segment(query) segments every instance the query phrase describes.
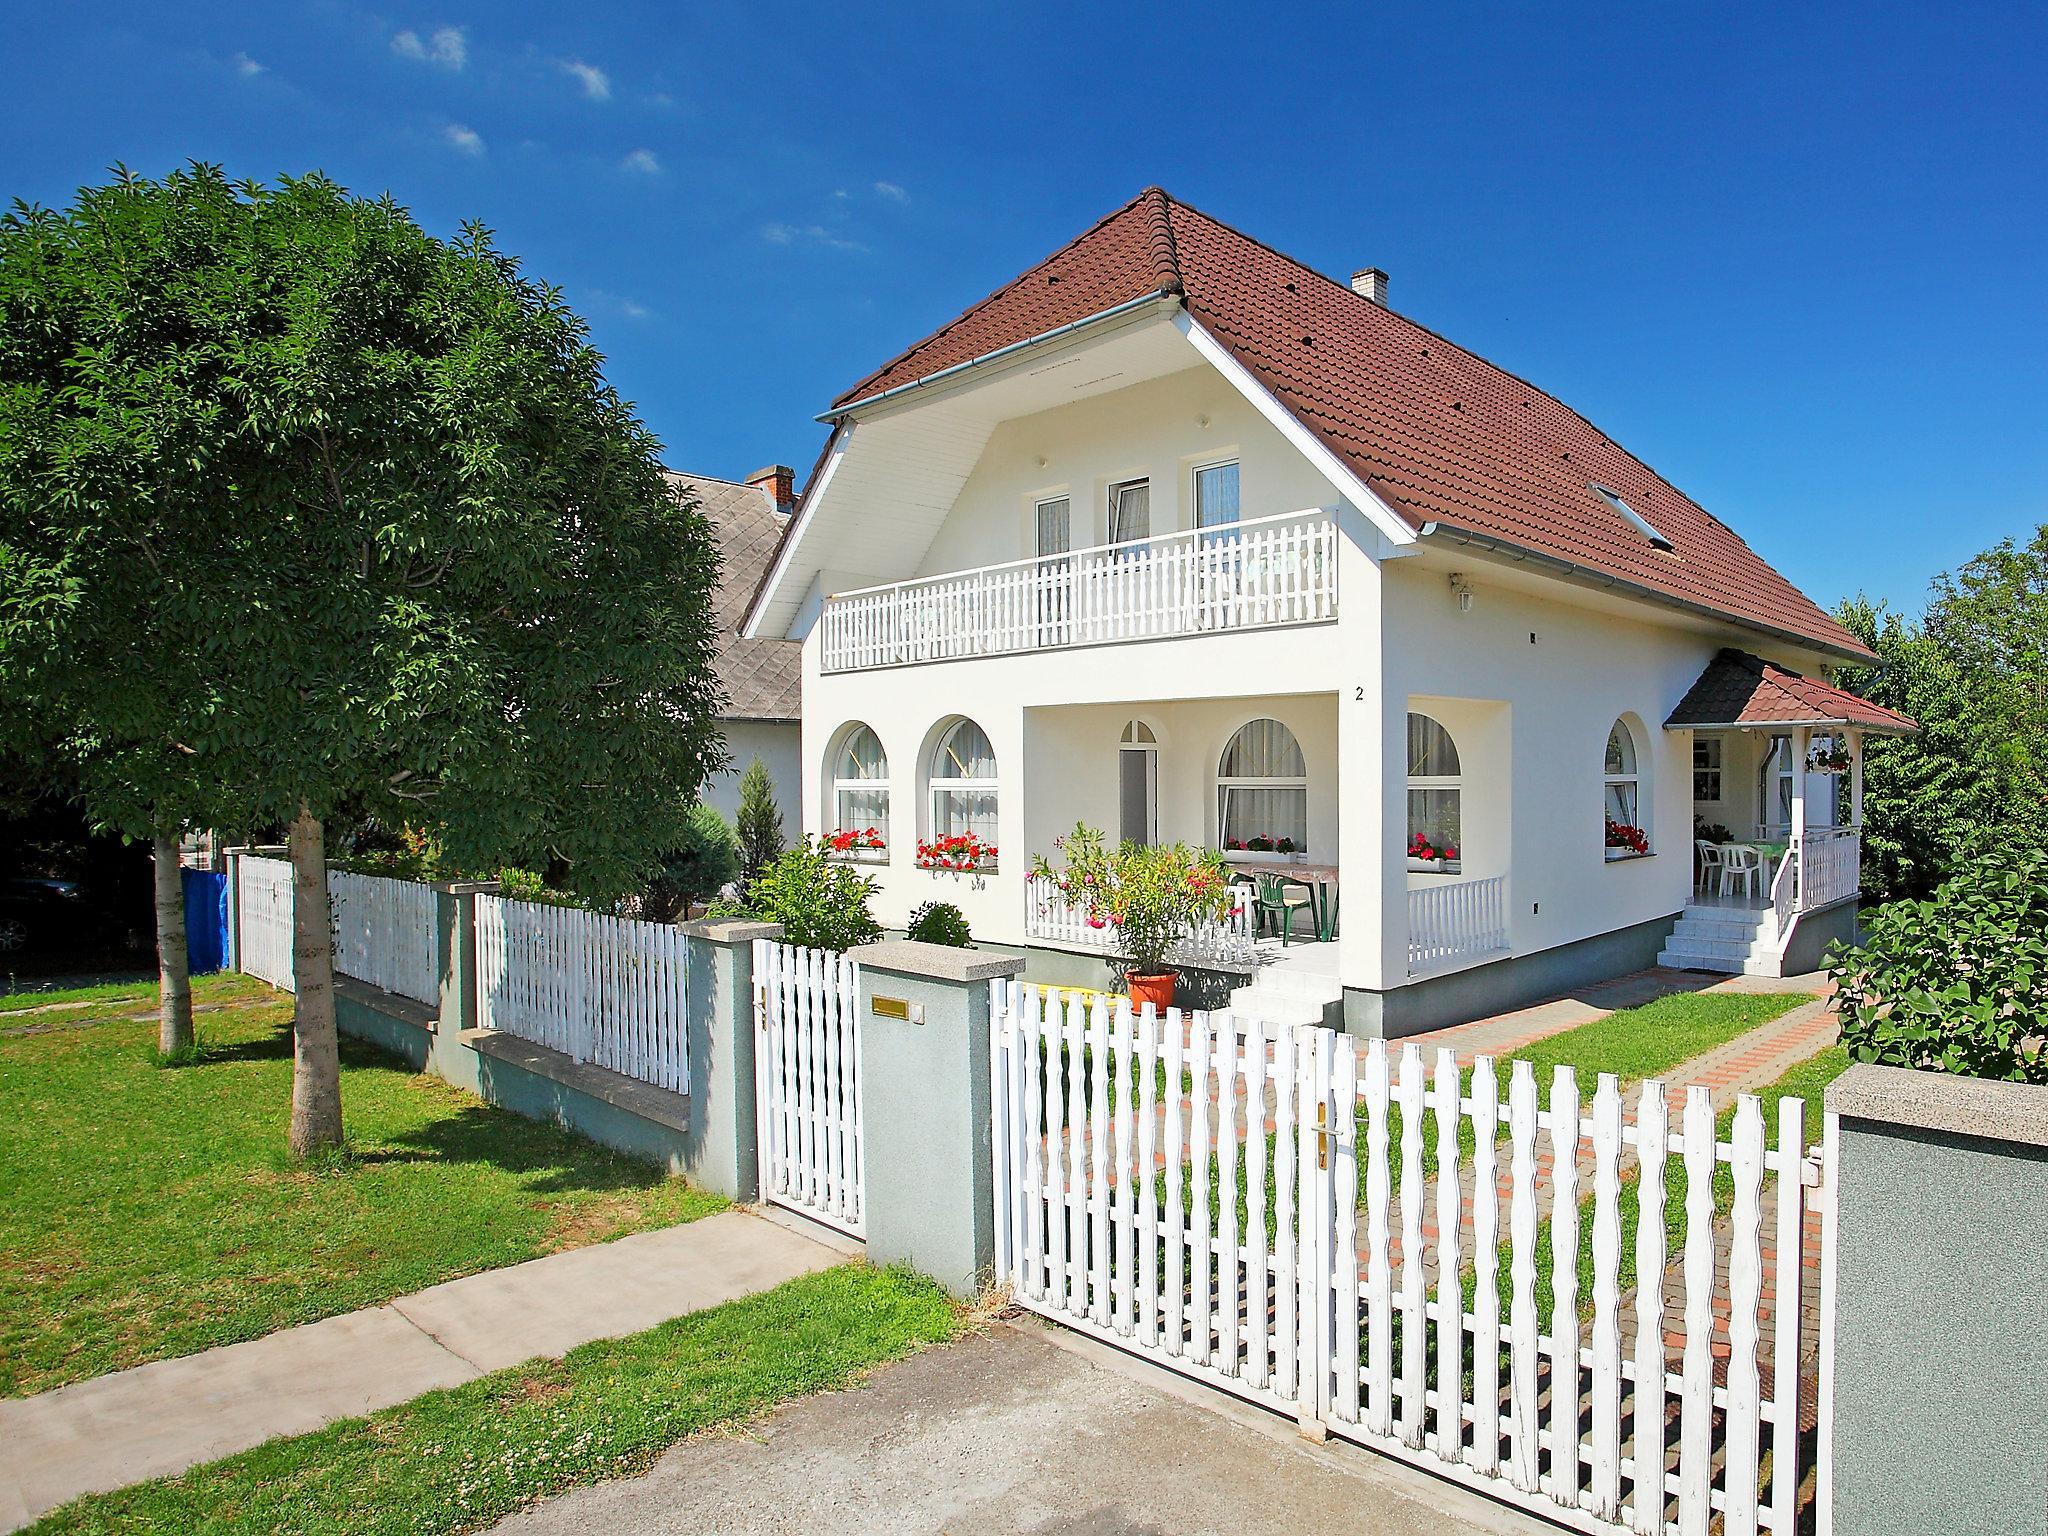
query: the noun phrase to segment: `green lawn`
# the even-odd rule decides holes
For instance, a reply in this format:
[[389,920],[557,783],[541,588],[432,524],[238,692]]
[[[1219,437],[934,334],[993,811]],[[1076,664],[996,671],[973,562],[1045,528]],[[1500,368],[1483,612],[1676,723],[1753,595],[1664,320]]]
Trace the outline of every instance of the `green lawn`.
[[130,982],[112,982],[79,987],[39,991],[25,990],[0,994],[0,1014],[43,1008],[53,1003],[116,1000],[134,1004],[128,1011],[141,1007],[156,1007],[157,997],[155,985]]
[[300,1536],[424,1536],[482,1529],[535,1500],[587,1483],[642,1473],[673,1443],[693,1434],[734,1426],[794,1396],[849,1384],[868,1368],[953,1336],[960,1316],[935,1285],[912,1275],[854,1265],[825,1271],[631,1337],[586,1344],[560,1361],[535,1361],[380,1413],[267,1444],[166,1480],[74,1501],[30,1529],[42,1533],[296,1533]]
[[561,1129],[500,1111],[345,1036],[342,1092],[349,1153],[316,1166],[294,1167],[284,1153],[290,1089],[290,999],[244,977],[202,977],[194,984],[202,1058],[179,1069],[154,1065],[155,1022],[128,1016],[154,1007],[153,989],[139,986],[80,1008],[7,1012],[0,1022],[0,1395],[21,1396],[128,1366],[259,1336],[279,1328],[372,1305],[450,1278],[714,1212],[724,1202]]

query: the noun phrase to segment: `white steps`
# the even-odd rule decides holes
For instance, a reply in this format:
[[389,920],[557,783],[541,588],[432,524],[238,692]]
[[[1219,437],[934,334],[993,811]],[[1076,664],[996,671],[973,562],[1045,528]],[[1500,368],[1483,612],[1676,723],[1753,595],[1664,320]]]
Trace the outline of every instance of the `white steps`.
[[1772,976],[1782,975],[1782,952],[1773,911],[1701,904],[1686,907],[1658,959],[1660,965],[1680,969]]
[[1232,990],[1231,1010],[1240,1016],[1259,1019],[1278,1025],[1319,1025],[1330,1022],[1333,1010],[1341,1015],[1343,989],[1336,974],[1282,961],[1259,967],[1249,984]]

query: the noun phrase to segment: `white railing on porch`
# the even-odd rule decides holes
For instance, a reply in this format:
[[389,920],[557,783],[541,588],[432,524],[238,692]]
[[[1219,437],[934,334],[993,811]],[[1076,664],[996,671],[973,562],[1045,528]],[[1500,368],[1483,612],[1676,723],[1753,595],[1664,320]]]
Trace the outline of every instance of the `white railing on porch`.
[[1787,934],[1797,916],[1855,896],[1860,892],[1861,827],[1809,828],[1803,837],[1794,837],[1773,873],[1770,897],[1780,939]]
[[1437,883],[1411,889],[1408,894],[1408,962],[1411,975],[1446,967],[1475,958],[1504,951],[1507,947],[1504,892],[1505,877],[1493,877]]
[[[1063,947],[1095,950],[1111,956],[1117,951],[1117,931],[1111,924],[1091,925],[1086,908],[1069,904],[1053,883],[1034,877],[1026,878],[1027,936]],[[1169,957],[1182,965],[1244,967],[1255,963],[1257,954],[1255,921],[1250,888],[1235,885],[1230,891],[1232,907],[1226,918],[1200,925]]]
[[1335,518],[1319,508],[1213,528],[1023,560],[835,595],[824,602],[822,667],[828,672],[1331,620],[1336,617],[1337,543]]

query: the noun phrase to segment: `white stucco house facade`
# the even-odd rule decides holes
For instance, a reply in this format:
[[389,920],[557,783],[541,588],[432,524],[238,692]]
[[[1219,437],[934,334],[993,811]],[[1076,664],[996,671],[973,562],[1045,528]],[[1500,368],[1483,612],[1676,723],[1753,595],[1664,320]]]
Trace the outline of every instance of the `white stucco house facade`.
[[[1826,669],[1870,654],[1727,529],[1566,406],[1389,309],[1381,273],[1335,283],[1153,188],[848,391],[824,415],[832,434],[751,607],[744,634],[802,645],[801,824],[810,833],[876,828],[882,848],[853,851],[879,878],[879,916],[898,926],[926,899],[957,902],[980,941],[1025,949],[1045,980],[1099,977],[1103,935],[1043,898],[1027,868],[1079,819],[1121,836],[1221,846],[1251,873],[1300,869],[1331,907],[1317,942],[1283,945],[1241,917],[1191,946],[1184,963],[1342,1017],[1356,1032],[1401,1034],[1658,962],[1770,971],[1803,964],[1854,916],[1859,772],[1781,772],[1823,748],[1859,765],[1862,734],[1912,726],[1827,684]],[[1695,816],[1766,848],[1767,867],[1726,898],[1696,864]],[[997,850],[966,871],[930,844],[966,835]],[[1642,849],[1611,847],[1610,820],[1640,829]]]

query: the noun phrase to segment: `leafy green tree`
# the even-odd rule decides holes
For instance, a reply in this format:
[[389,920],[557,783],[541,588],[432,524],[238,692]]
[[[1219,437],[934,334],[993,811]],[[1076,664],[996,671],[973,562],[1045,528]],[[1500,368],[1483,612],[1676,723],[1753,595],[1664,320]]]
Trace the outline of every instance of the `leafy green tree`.
[[765,764],[756,755],[742,776],[735,824],[744,876],[750,881],[768,864],[783,853],[785,847],[780,810],[774,798],[772,786]]
[[869,906],[878,881],[832,859],[823,845],[807,837],[768,863],[750,882],[738,900],[715,902],[710,909],[714,915],[744,917],[783,925],[785,942],[803,947],[840,951],[881,938],[882,931]]
[[1845,670],[1843,685],[1919,720],[1923,731],[1913,738],[1873,738],[1866,747],[1865,885],[1883,897],[1923,896],[1970,860],[2008,861],[2034,850],[2048,850],[2048,524],[2023,545],[2009,540],[1935,581],[1925,617],[1917,624],[1861,598],[1845,603],[1837,616],[1881,658],[1876,668]]
[[218,169],[198,165],[155,182],[123,173],[61,212],[19,205],[0,222],[0,717],[74,777],[95,820],[143,838],[174,824],[288,826],[296,893],[293,1151],[300,1155],[341,1139],[325,850],[325,818],[342,810],[428,827],[457,868],[527,864],[591,897],[624,894],[685,836],[687,805],[721,757],[711,647],[717,556],[706,522],[666,484],[655,441],[607,383],[578,317],[474,224],[441,241],[388,199],[358,199],[322,176],[232,186]]
[[700,802],[691,807],[684,844],[662,861],[661,867],[641,897],[641,918],[666,923],[686,914],[691,901],[713,897],[726,886],[737,882],[741,875],[739,849],[733,828],[714,807]]

